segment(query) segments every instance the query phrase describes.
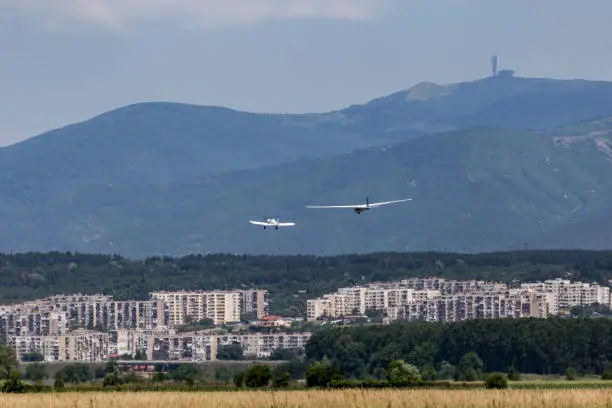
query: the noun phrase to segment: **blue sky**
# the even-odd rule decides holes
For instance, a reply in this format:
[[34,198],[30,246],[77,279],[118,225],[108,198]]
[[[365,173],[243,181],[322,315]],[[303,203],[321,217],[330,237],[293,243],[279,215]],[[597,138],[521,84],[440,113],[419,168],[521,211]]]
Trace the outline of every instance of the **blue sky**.
[[256,112],[317,112],[338,109],[403,89],[422,81],[445,83],[475,79],[490,74],[489,57],[498,54],[501,68],[513,68],[518,75],[612,80],[612,27],[609,23],[612,7],[610,0],[152,0],[0,0],[0,145],[5,145],[131,103],[160,100],[223,106]]

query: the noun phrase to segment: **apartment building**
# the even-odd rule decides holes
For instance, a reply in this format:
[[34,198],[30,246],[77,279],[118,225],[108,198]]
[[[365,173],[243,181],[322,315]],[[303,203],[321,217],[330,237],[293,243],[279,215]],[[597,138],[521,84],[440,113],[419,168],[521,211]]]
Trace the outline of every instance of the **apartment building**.
[[268,358],[276,349],[285,349],[298,351],[303,350],[312,334],[308,332],[300,333],[288,333],[266,334],[258,333],[254,334],[234,335],[230,334],[217,336],[218,347],[225,345],[236,344],[240,344],[243,350],[245,356],[253,358]]
[[216,335],[192,333],[169,333],[165,335],[148,335],[147,358],[151,360],[178,361],[216,361],[217,349]]
[[0,311],[0,337],[4,342],[10,336],[15,336],[34,335],[39,336],[60,335],[65,333],[68,329],[68,320],[65,313],[46,310],[42,310],[38,307],[32,307],[29,305],[16,305],[16,306]]
[[216,326],[232,322],[239,322],[242,314],[251,313],[260,318],[268,314],[268,305],[266,299],[267,292],[262,290],[236,290],[234,291],[183,291],[169,292],[163,291],[151,293],[151,299],[165,302],[169,326],[173,327],[185,324],[189,318],[193,321],[205,319],[211,319]]
[[557,278],[558,279],[547,280],[543,282],[523,283],[520,287],[527,290],[538,292],[551,293],[555,295],[555,307],[558,309],[568,309],[574,306],[587,305],[597,303],[610,307],[612,303],[610,292],[610,288],[606,286],[601,286],[595,283],[573,282],[569,280]]
[[23,355],[27,353],[41,353],[44,357],[44,361],[69,361],[100,362],[108,359],[109,343],[109,338],[108,334],[96,331],[82,330],[77,330],[68,334],[51,336],[12,336],[8,337],[7,344],[15,349],[17,358],[21,361],[23,360]]
[[381,310],[386,322],[399,319],[434,321],[453,321],[482,318],[515,317],[546,317],[558,314],[561,308],[566,308],[573,305],[587,305],[595,302],[610,305],[610,288],[592,284],[588,284],[557,279],[544,282],[522,284],[520,288],[512,289],[499,282],[445,280],[438,278],[414,278],[396,282],[378,283],[352,288],[341,288],[337,292],[307,301],[307,319],[311,321],[324,317],[337,317],[344,316],[357,312],[364,315],[365,310]]
[[81,299],[74,301],[52,300],[53,309],[66,313],[68,317],[70,327],[93,328],[101,328],[107,330],[130,329],[145,329],[166,328],[169,323],[169,317],[163,302],[154,300],[140,301],[133,300],[123,301],[116,301],[109,297],[102,297],[94,299]]
[[545,318],[557,313],[552,306],[552,294],[542,294],[523,291],[513,293],[507,292],[491,292],[445,295],[409,304],[397,313],[397,319],[410,320],[452,322],[471,319],[507,318],[537,317]]

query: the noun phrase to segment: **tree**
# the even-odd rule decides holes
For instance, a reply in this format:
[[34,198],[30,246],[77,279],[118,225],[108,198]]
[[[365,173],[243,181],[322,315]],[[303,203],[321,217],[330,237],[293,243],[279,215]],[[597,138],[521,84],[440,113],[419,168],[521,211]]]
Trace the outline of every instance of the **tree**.
[[239,372],[235,374],[233,378],[234,385],[239,388],[243,386],[244,385],[244,381],[245,373],[243,372]]
[[66,366],[60,370],[56,374],[56,379],[60,379],[62,383],[70,382],[68,383],[78,384],[90,380],[92,376],[87,365],[83,363],[75,363]]
[[188,384],[191,385],[198,380],[201,375],[200,367],[196,364],[181,364],[178,369],[171,373],[170,378],[176,381],[184,381]]
[[39,362],[44,360],[44,356],[40,353],[36,352],[27,352],[22,355],[21,360],[24,362]]
[[455,376],[456,367],[451,364],[447,361],[442,361],[440,365],[440,367],[438,371],[438,378],[442,380],[446,380],[453,379]]
[[294,350],[291,349],[287,349],[279,348],[274,350],[271,354],[269,358],[269,360],[278,361],[288,361],[292,360],[296,358],[296,354]]
[[486,377],[485,381],[485,385],[487,389],[504,389],[508,387],[508,381],[506,377],[503,373],[491,373]]
[[601,378],[604,380],[612,380],[612,365],[610,364],[608,365],[607,365],[602,374]]
[[573,368],[571,367],[566,369],[565,374],[566,380],[571,381],[573,381],[577,379],[578,374],[576,370]]
[[393,360],[387,368],[386,375],[388,382],[394,384],[418,384],[421,380],[421,376],[417,367],[413,365],[407,363],[403,360]]
[[472,351],[467,353],[462,356],[457,366],[455,374],[455,379],[458,381],[477,381],[480,377],[482,373],[484,365],[478,354]]
[[25,379],[31,381],[39,381],[47,378],[47,375],[44,364],[37,362],[31,363],[26,366],[25,371]]
[[421,376],[424,381],[434,381],[438,378],[438,373],[435,368],[432,364],[426,364],[421,370]]
[[508,370],[508,374],[507,376],[509,380],[514,381],[519,381],[520,379],[520,374],[519,372],[515,367],[513,363],[509,368]]
[[152,376],[151,381],[155,383],[159,382],[163,382],[167,380],[168,378],[167,374],[163,372],[157,372]]
[[14,349],[4,344],[0,344],[0,379],[5,379],[9,377],[9,376],[17,366],[18,363]]
[[233,381],[233,372],[229,367],[222,365],[224,366],[219,366],[215,371],[215,380],[223,382],[227,384]]
[[272,382],[272,386],[275,388],[287,388],[292,378],[289,372],[278,367],[273,371]]
[[244,358],[243,351],[241,345],[237,343],[233,343],[229,345],[223,345],[218,348],[217,357],[220,360],[243,360]]
[[307,369],[305,375],[306,382],[308,387],[326,387],[332,380],[341,380],[344,376],[342,372],[332,367],[328,360],[322,360],[324,361],[312,363]]
[[54,381],[54,387],[56,390],[60,390],[64,389],[64,382],[60,377],[56,377]]
[[121,380],[117,374],[118,373],[112,372],[111,372],[104,377],[103,383],[103,387],[115,387],[120,385],[121,384]]
[[365,313],[366,316],[374,323],[382,323],[383,321],[383,312],[379,310],[373,309],[367,309]]
[[119,371],[119,366],[116,360],[112,359],[107,361],[105,365],[104,370],[106,374],[110,374],[112,373],[118,375],[120,370]]
[[244,382],[247,387],[252,388],[257,388],[267,386],[272,378],[272,373],[269,366],[260,364],[256,364],[251,366],[245,371],[244,378]]
[[1,389],[2,393],[22,393],[26,392],[25,384],[21,381],[19,372],[10,372],[8,379],[4,383]]

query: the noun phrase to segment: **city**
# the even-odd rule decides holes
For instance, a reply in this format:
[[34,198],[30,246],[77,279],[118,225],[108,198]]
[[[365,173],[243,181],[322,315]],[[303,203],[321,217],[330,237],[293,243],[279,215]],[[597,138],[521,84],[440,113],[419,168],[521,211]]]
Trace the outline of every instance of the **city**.
[[[30,361],[32,354],[47,362],[73,361],[94,362],[136,357],[149,361],[198,362],[216,361],[221,349],[238,344],[245,358],[268,359],[276,350],[290,350],[298,354],[302,353],[312,333],[301,329],[304,318],[270,316],[267,290],[247,290],[150,292],[148,300],[116,300],[111,296],[100,294],[57,295],[17,304],[0,306],[0,335],[8,345],[14,349],[19,361]],[[549,317],[567,314],[570,308],[597,304],[609,308],[612,301],[609,286],[558,279],[509,285],[503,283],[474,280],[461,281],[433,278],[411,278],[393,282],[380,282],[354,287],[339,288],[337,292],[307,301],[307,322],[317,325],[349,324],[364,319],[373,312],[381,317],[381,323],[388,324],[394,321],[427,321],[452,322],[471,319]]]

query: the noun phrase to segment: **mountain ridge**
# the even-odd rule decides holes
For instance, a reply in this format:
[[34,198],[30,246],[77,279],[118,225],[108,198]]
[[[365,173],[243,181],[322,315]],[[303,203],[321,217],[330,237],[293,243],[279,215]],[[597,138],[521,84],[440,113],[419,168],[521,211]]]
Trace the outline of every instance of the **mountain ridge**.
[[[612,164],[592,139],[590,143],[559,144],[551,135],[483,127],[417,138],[388,145],[363,149],[333,157],[308,160],[209,176],[201,179],[164,186],[145,185],[126,188],[92,186],[73,201],[51,209],[52,217],[42,217],[49,235],[39,234],[41,248],[55,237],[56,250],[77,249],[82,252],[114,252],[141,257],[156,254],[180,255],[191,252],[322,254],[357,253],[384,250],[430,250],[468,252],[521,248],[524,242],[532,242],[594,212],[602,211],[609,199],[607,192],[612,185],[608,178]],[[412,197],[413,201],[373,210],[358,216],[349,210],[310,210],[303,207],[312,204],[350,204],[362,201],[367,194],[374,201]],[[272,216],[295,221],[297,227],[265,234],[248,224],[248,219]],[[586,162],[593,164],[587,170],[582,164]],[[590,190],[598,192],[593,199]],[[10,229],[19,232],[18,225]]]
[[[445,250],[469,252],[519,248],[528,241],[545,247],[580,242],[605,214],[605,208],[612,200],[607,192],[612,150],[612,82],[509,77],[498,77],[447,85],[421,83],[399,92],[336,111],[307,114],[262,114],[173,102],[148,102],[129,105],[0,149],[0,221],[11,234],[0,239],[0,246],[21,251],[53,249],[119,253],[138,256],[185,253],[191,251],[264,253],[268,252],[325,254],[379,250]],[[305,204],[359,202],[367,196],[378,202],[414,195],[414,201],[356,216],[351,212],[303,209]],[[248,219],[263,216],[298,217],[298,225],[280,234],[263,234],[248,224]],[[612,245],[604,234],[588,245]]]

